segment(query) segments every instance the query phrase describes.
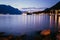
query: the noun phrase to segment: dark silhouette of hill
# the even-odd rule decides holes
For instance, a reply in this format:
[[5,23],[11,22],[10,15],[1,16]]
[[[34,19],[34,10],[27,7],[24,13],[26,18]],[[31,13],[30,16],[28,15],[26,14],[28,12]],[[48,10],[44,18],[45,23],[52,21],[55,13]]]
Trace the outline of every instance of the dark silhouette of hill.
[[54,13],[54,10],[59,10],[60,8],[60,0],[59,2],[52,6],[53,7],[47,8],[45,10],[37,12],[33,12],[36,13],[50,13],[50,12],[52,9]]
[[52,6],[53,7],[47,8],[43,11],[46,13],[49,13],[51,9],[52,10],[59,10],[60,8],[60,0],[59,2]]
[[50,8],[47,8],[42,12],[49,13]]
[[60,0],[59,2],[52,6],[50,9],[51,11],[51,9],[56,10],[60,9]]
[[1,3],[0,8],[0,14],[21,14],[23,13],[19,10],[8,5],[2,5]]

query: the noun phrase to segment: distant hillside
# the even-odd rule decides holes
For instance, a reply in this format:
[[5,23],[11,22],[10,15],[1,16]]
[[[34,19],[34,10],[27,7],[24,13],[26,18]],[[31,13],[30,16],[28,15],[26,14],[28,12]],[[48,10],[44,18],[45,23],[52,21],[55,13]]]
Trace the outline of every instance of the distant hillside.
[[59,2],[52,6],[50,9],[51,11],[51,9],[56,10],[60,9],[60,0]]
[[0,14],[21,14],[23,13],[19,10],[8,5],[0,5]]
[[50,13],[50,10],[59,10],[60,8],[60,0],[59,2],[52,6],[53,7],[47,8],[43,11],[46,13]]

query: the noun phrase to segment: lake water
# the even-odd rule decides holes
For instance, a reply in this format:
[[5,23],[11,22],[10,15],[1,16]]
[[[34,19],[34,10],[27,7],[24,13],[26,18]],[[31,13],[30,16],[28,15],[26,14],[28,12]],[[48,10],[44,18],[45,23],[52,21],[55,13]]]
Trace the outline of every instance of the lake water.
[[15,34],[13,35],[20,34],[27,34],[28,33],[37,31],[46,29],[50,28],[50,16],[49,16],[46,14],[42,14],[38,15],[0,15],[0,32],[5,32],[9,34]]

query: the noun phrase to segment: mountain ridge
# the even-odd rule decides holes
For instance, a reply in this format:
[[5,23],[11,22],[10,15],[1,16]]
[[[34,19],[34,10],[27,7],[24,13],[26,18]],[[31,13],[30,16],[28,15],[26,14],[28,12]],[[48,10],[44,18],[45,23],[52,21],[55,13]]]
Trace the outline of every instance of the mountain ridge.
[[9,5],[6,5],[0,4],[0,14],[22,14],[22,12],[16,8],[13,7]]

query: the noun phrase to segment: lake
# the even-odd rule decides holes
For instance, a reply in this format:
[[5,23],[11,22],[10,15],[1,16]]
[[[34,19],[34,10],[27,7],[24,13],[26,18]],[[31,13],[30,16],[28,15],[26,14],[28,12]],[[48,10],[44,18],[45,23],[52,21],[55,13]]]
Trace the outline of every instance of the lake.
[[46,29],[50,28],[50,16],[46,14],[40,14],[38,15],[0,15],[0,32],[5,32],[9,34],[19,35],[22,34],[26,34],[37,31]]

